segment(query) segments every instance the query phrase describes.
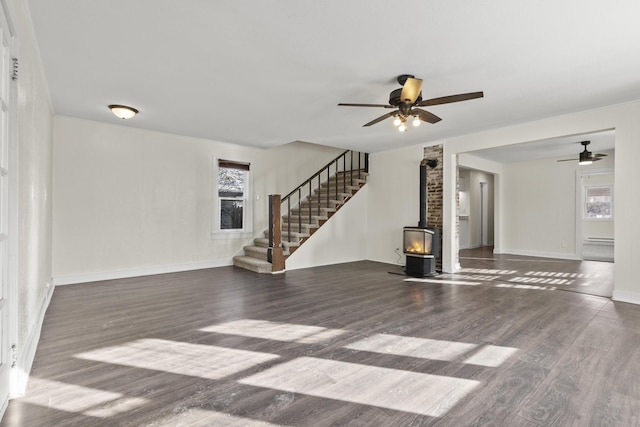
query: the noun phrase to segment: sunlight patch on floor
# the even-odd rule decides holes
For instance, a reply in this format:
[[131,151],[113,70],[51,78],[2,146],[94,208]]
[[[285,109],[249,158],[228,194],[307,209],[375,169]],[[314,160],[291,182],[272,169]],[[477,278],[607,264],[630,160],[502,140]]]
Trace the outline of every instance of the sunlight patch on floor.
[[209,379],[220,379],[260,364],[277,359],[278,355],[206,345],[171,341],[156,339],[142,339],[125,344],[99,349],[75,355],[76,358],[158,371]]
[[525,289],[526,290],[557,290],[557,288],[555,287],[538,286],[534,285],[520,284],[515,284],[503,283],[501,284],[497,284],[492,286],[499,288]]
[[213,325],[199,330],[205,332],[211,332],[244,336],[278,341],[295,342],[307,344],[313,344],[332,339],[345,333],[345,330],[331,329],[315,326],[280,323],[263,320],[243,319],[215,325]]
[[508,275],[515,274],[519,271],[515,270],[502,270],[494,269],[472,268],[462,268],[458,271],[461,273],[487,274],[494,275]]
[[307,357],[301,357],[240,380],[242,384],[268,388],[361,404],[368,405],[436,417],[440,417],[447,413],[453,406],[472,391],[479,383],[478,381],[420,373]]
[[511,282],[517,283],[532,284],[560,285],[569,286],[575,283],[573,280],[559,278],[529,277],[515,277],[508,280]]
[[95,389],[77,385],[43,379],[35,377],[29,377],[29,391],[20,401],[65,412],[80,413],[89,416],[101,418],[108,418],[124,412],[130,411],[147,403],[147,399],[136,397],[126,397],[120,393]]
[[362,351],[366,351],[384,354],[391,354],[403,356],[435,360],[450,361],[454,360],[475,349],[478,345],[457,342],[393,335],[381,334],[377,334],[372,336],[345,346],[345,348]]
[[274,427],[279,425],[263,421],[253,420],[249,418],[236,416],[220,412],[207,410],[198,408],[185,408],[185,409],[171,415],[159,421],[162,424],[153,424],[160,426],[172,426],[185,427],[198,426],[205,427],[214,426],[237,427]]
[[463,362],[469,364],[491,367],[498,367],[504,363],[508,358],[515,354],[518,350],[517,348],[489,345],[485,345],[478,351]]
[[457,273],[449,274],[445,273],[440,276],[456,279],[467,279],[483,281],[493,281],[497,280],[502,277],[498,275],[484,275],[472,274],[474,275],[462,274]]

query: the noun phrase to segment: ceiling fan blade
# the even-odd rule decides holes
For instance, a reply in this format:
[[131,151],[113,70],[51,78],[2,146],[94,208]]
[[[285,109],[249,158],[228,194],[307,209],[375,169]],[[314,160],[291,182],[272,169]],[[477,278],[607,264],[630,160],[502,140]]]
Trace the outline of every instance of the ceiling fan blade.
[[606,154],[596,153],[598,154],[594,154],[594,157],[605,157],[608,155]]
[[385,104],[370,104],[350,103],[339,103],[338,106],[344,106],[363,107],[375,107],[392,108],[396,108],[392,106]]
[[363,127],[367,127],[375,124],[386,119],[395,115],[396,113],[397,115],[398,110],[391,112],[381,116],[363,125]]
[[438,105],[457,102],[469,100],[483,97],[483,93],[481,90],[480,92],[476,92],[454,95],[430,99],[422,101],[417,104],[419,106],[429,106]]
[[560,160],[557,160],[557,162],[573,161],[579,161],[579,159],[564,159]]
[[418,108],[414,108],[412,111],[413,113],[417,113],[420,120],[433,124],[436,123],[441,120],[441,118],[432,113],[429,112]]
[[401,101],[407,101],[411,104],[414,104],[418,98],[421,92],[422,84],[422,80],[414,78],[407,78],[407,79],[403,86],[401,94]]

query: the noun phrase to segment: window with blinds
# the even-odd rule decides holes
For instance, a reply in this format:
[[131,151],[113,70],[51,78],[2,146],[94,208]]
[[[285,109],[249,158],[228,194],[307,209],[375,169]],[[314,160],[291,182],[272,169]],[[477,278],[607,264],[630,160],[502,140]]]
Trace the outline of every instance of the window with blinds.
[[584,215],[585,219],[613,219],[613,186],[609,185],[604,186],[591,186],[585,187],[585,198]]

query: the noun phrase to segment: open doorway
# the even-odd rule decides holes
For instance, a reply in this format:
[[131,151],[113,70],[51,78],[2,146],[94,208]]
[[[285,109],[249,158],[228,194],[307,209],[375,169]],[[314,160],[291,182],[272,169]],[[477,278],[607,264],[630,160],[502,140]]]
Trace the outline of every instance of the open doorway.
[[[603,253],[593,254],[593,249],[601,252],[608,249],[613,257],[613,207],[614,147],[615,133],[612,129],[588,134],[566,136],[553,139],[493,148],[458,155],[460,178],[470,192],[475,186],[467,170],[486,163],[492,166],[497,189],[496,194],[495,251],[479,250],[486,244],[484,227],[473,230],[470,212],[466,233],[463,216],[465,197],[461,191],[459,214],[460,231],[458,260],[463,272],[467,267],[513,271],[513,277],[501,277],[501,281],[541,285],[545,287],[611,297],[613,290],[613,263],[604,261]],[[600,155],[599,161],[583,165],[579,155],[585,147],[580,143],[585,140],[591,140],[590,150]],[[478,197],[488,188],[488,181],[478,180]],[[479,220],[483,221],[484,204],[478,201]],[[468,201],[469,213],[473,208],[474,202]]]
[[493,174],[484,171],[462,167],[459,170],[459,249],[474,249],[482,247],[492,247],[494,243],[494,195],[495,187]]
[[614,262],[614,223],[615,219],[614,198],[614,168],[602,168],[600,169],[588,169],[576,174],[576,187],[577,191],[576,198],[576,223],[577,249],[582,260],[610,262]]

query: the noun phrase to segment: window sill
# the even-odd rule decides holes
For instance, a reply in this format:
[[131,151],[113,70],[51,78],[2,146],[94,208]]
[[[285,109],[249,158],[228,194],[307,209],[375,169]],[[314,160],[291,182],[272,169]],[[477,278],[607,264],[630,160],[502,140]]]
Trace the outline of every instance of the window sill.
[[211,240],[222,240],[243,239],[249,239],[253,237],[253,232],[238,231],[240,232],[234,231],[228,232],[216,232],[211,234]]

